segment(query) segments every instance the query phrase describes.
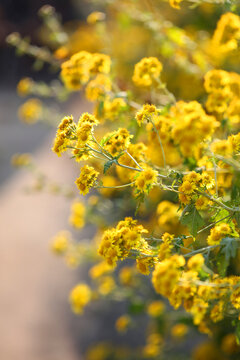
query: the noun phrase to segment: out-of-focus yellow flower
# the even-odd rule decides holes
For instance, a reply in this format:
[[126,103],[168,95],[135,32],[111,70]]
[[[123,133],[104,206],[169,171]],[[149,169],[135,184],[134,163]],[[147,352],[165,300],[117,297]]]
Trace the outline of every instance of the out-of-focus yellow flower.
[[108,344],[103,343],[99,343],[99,344],[92,346],[87,350],[86,359],[87,360],[106,360],[109,356],[111,354],[112,350]]
[[133,267],[125,266],[124,267],[120,269],[119,274],[119,279],[121,284],[127,286],[132,286],[135,280],[136,271],[135,270]]
[[148,87],[159,82],[160,80],[160,76],[162,69],[162,65],[160,61],[155,57],[150,57],[148,58],[144,58],[139,62],[135,65],[133,77],[133,82],[138,86]]
[[171,329],[171,335],[175,338],[180,338],[184,337],[187,333],[188,332],[188,328],[187,325],[179,323],[180,324],[175,324]]
[[32,79],[27,77],[20,80],[17,86],[17,91],[19,95],[24,97],[25,96],[29,95],[31,93],[31,89],[32,89],[34,83]]
[[76,228],[82,228],[85,224],[85,215],[86,209],[83,203],[79,201],[74,201],[71,207],[71,214],[69,220],[70,224]]
[[18,113],[20,118],[24,123],[29,124],[33,124],[37,122],[41,117],[42,113],[42,104],[40,100],[38,99],[33,98],[28,100],[21,106],[20,107]]
[[163,314],[163,313],[165,309],[165,305],[162,301],[158,300],[157,300],[150,303],[147,308],[147,313],[152,317],[157,317]]
[[204,258],[202,254],[197,254],[193,256],[188,260],[187,265],[189,269],[195,271],[199,271],[202,267],[204,263]]
[[130,317],[127,315],[123,315],[119,317],[116,321],[115,326],[118,332],[122,333],[126,331],[129,326],[130,322]]
[[92,25],[100,21],[101,21],[105,20],[105,16],[106,17],[104,13],[102,12],[97,11],[90,13],[87,18],[87,22]]
[[82,167],[80,175],[75,182],[80,192],[80,194],[86,195],[89,191],[90,188],[93,187],[96,181],[99,174],[94,168],[87,165],[83,166],[85,167]]
[[99,263],[90,268],[89,273],[89,274],[92,279],[96,279],[109,272],[112,272],[113,270],[113,268],[104,261],[103,261]]
[[147,343],[143,349],[143,354],[148,358],[156,358],[161,352],[163,340],[160,334],[156,333],[152,333],[154,334],[150,334],[147,338]]
[[237,343],[236,339],[236,335],[232,333],[225,335],[222,340],[221,345],[221,350],[225,353],[230,355],[233,354],[240,352],[240,347]]
[[114,289],[116,285],[114,280],[112,276],[106,276],[99,278],[100,284],[99,282],[98,290],[101,295],[105,296],[112,292]]
[[225,358],[225,357],[220,351],[213,343],[209,342],[204,342],[196,347],[193,352],[192,356],[193,360],[200,360],[204,359],[209,360],[224,360]]
[[[102,195],[109,198],[113,196],[116,193],[117,189],[113,187],[119,185],[119,183],[115,176],[103,176],[102,180],[103,184],[106,188],[100,188],[99,191]],[[110,188],[107,188],[108,187]]]
[[79,284],[73,288],[70,294],[69,299],[73,312],[77,314],[81,314],[83,312],[83,308],[90,302],[91,298],[91,290],[88,285],[84,284]]
[[180,9],[180,8],[179,4],[184,0],[169,0],[169,4],[174,8],[176,9]]
[[18,154],[14,154],[11,159],[11,164],[16,167],[22,167],[30,165],[32,162],[32,158],[30,154],[26,153]]
[[65,253],[66,253],[67,250],[69,245],[70,236],[71,236],[69,232],[67,231],[61,231],[54,237],[51,243],[51,248],[54,253],[61,255]]

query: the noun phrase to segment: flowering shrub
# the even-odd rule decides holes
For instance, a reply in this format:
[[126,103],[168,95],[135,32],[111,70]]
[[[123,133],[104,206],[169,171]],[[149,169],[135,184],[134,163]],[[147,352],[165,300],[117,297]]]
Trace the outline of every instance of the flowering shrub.
[[[132,327],[134,315],[146,312],[150,318],[145,347],[137,351],[137,358],[181,359],[168,350],[169,339],[185,339],[190,327],[213,337],[192,351],[192,359],[238,359],[240,355],[240,276],[239,272],[240,228],[240,100],[239,50],[240,28],[239,5],[221,1],[208,1],[216,5],[205,4],[201,1],[189,1],[200,8],[191,10],[185,8],[182,0],[168,1],[174,9],[169,13],[169,4],[163,4],[160,0],[136,1],[98,1],[106,11],[90,13],[84,30],[91,29],[95,42],[85,45],[77,44],[76,36],[83,30],[82,26],[71,34],[64,33],[62,25],[52,28],[50,19],[59,20],[52,7],[43,7],[41,14],[50,34],[55,34],[53,52],[44,48],[38,50],[16,34],[9,35],[8,41],[23,52],[36,57],[38,62],[50,64],[59,70],[60,81],[51,85],[37,83],[30,79],[24,79],[17,85],[20,96],[33,95],[63,100],[79,90],[95,105],[92,113],[79,113],[78,121],[68,114],[60,121],[52,149],[60,157],[65,151],[80,168],[80,175],[75,181],[77,191],[67,194],[74,196],[69,221],[74,228],[81,229],[87,222],[97,226],[95,239],[86,243],[74,240],[69,232],[61,232],[53,239],[52,248],[54,252],[64,257],[68,265],[74,267],[85,261],[94,262],[89,271],[92,285],[80,283],[71,291],[69,299],[73,311],[79,315],[89,302],[103,298],[129,300],[129,312],[116,320],[116,329],[122,333]],[[38,99],[29,99],[19,110],[20,118],[29,124],[49,118],[49,111]],[[112,358],[136,358],[132,352],[120,356],[112,347],[99,346],[88,351],[88,359]],[[202,21],[203,27],[191,29],[185,18],[188,13],[192,14],[191,24],[202,17],[218,18],[214,31],[209,30],[207,22]],[[119,27],[125,24],[131,36],[117,48]],[[27,155],[14,157],[14,164],[32,167]],[[164,19],[169,15],[176,19],[176,25]],[[90,194],[85,201],[76,194]],[[141,55],[144,43],[146,53]],[[62,32],[66,36],[55,36]]]

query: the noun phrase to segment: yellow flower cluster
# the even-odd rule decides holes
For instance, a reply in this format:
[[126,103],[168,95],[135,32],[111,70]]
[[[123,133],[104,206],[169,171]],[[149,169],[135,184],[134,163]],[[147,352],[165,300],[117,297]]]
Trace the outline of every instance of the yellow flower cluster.
[[123,151],[129,147],[130,143],[130,141],[133,136],[129,134],[128,130],[124,128],[119,128],[119,129],[110,133],[107,133],[103,139],[103,144],[104,142],[103,148],[107,151],[113,156],[116,156]]
[[239,108],[240,110],[240,75],[236,73],[224,71],[225,70],[212,70],[206,73],[204,85],[206,90],[209,95],[206,103],[206,107],[208,111],[216,116],[218,120],[229,119],[231,125],[239,125],[240,121]]
[[158,114],[158,111],[155,105],[147,104],[145,104],[142,108],[142,109],[137,112],[136,117],[137,122],[140,127],[144,121],[145,122],[146,122],[152,119],[153,116]]
[[164,233],[162,237],[162,242],[158,250],[158,260],[161,261],[162,261],[170,257],[172,252],[173,246],[172,239],[173,241],[174,236],[169,234],[170,233]]
[[166,200],[163,201],[158,204],[157,210],[158,222],[158,223],[160,227],[163,231],[171,231],[175,233],[177,233],[179,225],[179,218],[178,205]]
[[84,284],[79,284],[73,288],[70,294],[69,299],[71,306],[72,309],[75,314],[80,314],[83,312],[83,308],[90,302],[92,294],[91,290],[88,285]]
[[147,242],[142,238],[142,234],[147,233],[147,230],[143,228],[143,226],[137,224],[137,221],[129,217],[124,220],[119,222],[116,228],[109,229],[104,232],[98,251],[101,256],[103,256],[109,265],[115,266],[118,260],[121,259],[126,258],[129,254],[131,250],[147,250],[148,246]]
[[92,54],[86,51],[80,51],[72,56],[70,59],[62,64],[61,77],[66,87],[71,90],[78,90],[89,81],[90,78],[98,74],[108,74],[110,70],[111,65],[111,61],[108,55],[96,53]]
[[[147,147],[143,143],[139,143],[133,144],[130,143],[127,149],[128,153],[141,165],[146,159],[146,153]],[[129,182],[132,178],[132,171],[126,168],[122,167],[117,167],[116,169],[118,177],[124,182]],[[132,158],[126,153],[124,153],[119,159],[119,163],[126,166],[134,168],[136,165]]]
[[94,101],[98,100],[100,101],[104,99],[105,95],[111,91],[112,85],[111,81],[109,77],[103,74],[98,74],[95,78],[88,83],[85,90],[86,98],[90,101]]
[[183,181],[181,185],[178,189],[179,193],[179,199],[181,203],[185,205],[191,203],[192,200],[195,204],[195,205],[198,210],[205,210],[210,203],[210,200],[205,196],[200,194],[203,192],[208,192],[215,186],[215,182],[211,175],[206,172],[200,174],[193,171],[183,177]]
[[240,17],[237,15],[229,12],[224,14],[223,14],[218,22],[217,27],[214,33],[212,41],[212,46],[216,48],[217,48],[218,51],[225,53],[231,51],[236,50],[238,46],[238,42],[240,39]]
[[79,178],[77,178],[75,182],[80,192],[80,194],[86,195],[89,191],[89,189],[93,187],[95,185],[99,172],[94,169],[93,167],[86,165],[82,167],[81,170]]
[[202,254],[199,253],[199,254],[194,255],[188,260],[187,265],[189,269],[195,271],[199,271],[202,267],[204,263],[204,259]]
[[[185,310],[193,315],[194,320],[194,324],[199,325],[200,331],[207,332],[206,323],[209,319],[208,312],[210,315],[210,319],[214,322],[218,322],[222,320],[224,316],[224,312],[227,311],[227,307],[231,306],[236,309],[240,309],[240,295],[239,280],[239,276],[232,276],[224,278],[215,275],[207,281],[206,285],[200,281],[199,276],[204,264],[204,259],[202,254],[195,254],[187,261],[187,266],[189,270],[185,269],[185,260],[183,256],[178,255],[174,255],[156,264],[155,269],[152,275],[152,281],[156,292],[168,298],[172,306],[178,308],[183,303]],[[222,223],[222,228],[217,231],[223,236],[230,232],[228,224]]]
[[202,145],[204,141],[208,139],[212,135],[219,124],[214,117],[206,114],[200,103],[194,101],[187,103],[180,100],[176,105],[172,107],[170,113],[174,122],[172,129],[171,135],[173,140],[176,145],[179,145],[181,153],[185,157],[189,157],[193,156],[196,157],[196,153]]
[[211,245],[216,245],[220,243],[222,239],[228,235],[231,235],[232,231],[228,223],[222,223],[218,225],[217,225],[211,229],[210,234],[207,239],[208,244]]
[[162,65],[160,61],[155,57],[150,57],[148,58],[144,58],[139,62],[135,65],[133,77],[132,79],[136,86],[142,87],[141,86],[145,87],[149,87],[149,86],[158,84],[160,81],[160,76],[162,69]]
[[135,180],[132,185],[133,186],[135,187],[137,192],[145,193],[149,193],[149,192],[153,186],[157,183],[157,180],[158,172],[149,167],[145,167],[145,169],[135,176]]
[[58,127],[52,150],[59,156],[65,151],[69,148],[73,148],[72,152],[76,160],[76,161],[80,161],[85,156],[87,156],[86,144],[91,141],[93,127],[99,123],[95,116],[88,113],[83,113],[79,119],[77,126],[74,121],[72,116],[64,117],[60,123]]
[[240,152],[240,133],[239,133],[235,135],[231,135],[228,139],[230,141],[232,149],[233,152],[238,153]]
[[170,297],[174,288],[177,284],[180,278],[181,274],[181,269],[185,264],[185,260],[183,256],[173,255],[173,256],[163,261],[158,263],[155,268],[152,275],[152,281],[156,292],[166,297]]
[[104,122],[104,120],[108,120],[112,121],[115,120],[127,109],[127,105],[126,101],[122,98],[118,97],[113,98],[113,99],[108,96],[106,96],[104,100],[103,109],[102,108],[100,112],[99,109],[99,104],[96,105],[95,112],[97,117],[103,119]]
[[71,209],[71,214],[69,218],[69,220],[70,224],[76,228],[82,228],[85,224],[85,217],[86,209],[83,203],[79,201],[76,201],[72,204]]
[[58,127],[55,140],[54,139],[54,144],[52,148],[52,151],[56,153],[60,157],[62,153],[67,150],[67,145],[68,147],[71,143],[71,139],[72,133],[75,129],[76,128],[76,124],[74,123],[73,118],[72,116],[68,116],[63,118]]
[[79,119],[76,130],[77,140],[77,147],[82,147],[89,141],[91,137],[91,133],[93,126],[98,125],[99,122],[98,121],[95,117],[94,115],[90,115],[89,113],[84,113]]

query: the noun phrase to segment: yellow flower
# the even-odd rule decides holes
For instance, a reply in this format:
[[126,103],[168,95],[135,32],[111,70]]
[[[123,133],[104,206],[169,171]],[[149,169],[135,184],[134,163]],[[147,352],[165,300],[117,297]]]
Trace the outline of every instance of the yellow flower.
[[19,109],[18,113],[20,118],[23,122],[27,124],[31,124],[35,123],[41,118],[42,112],[42,104],[40,100],[33,98],[28,100],[19,108]]
[[136,117],[137,122],[139,126],[145,121],[149,120],[153,117],[152,116],[157,114],[157,110],[155,106],[156,105],[145,104],[142,109],[137,112]]
[[184,337],[187,333],[188,332],[188,328],[187,325],[180,323],[179,324],[175,324],[171,329],[171,335],[175,338],[180,338]]
[[103,100],[105,95],[109,92],[110,92],[112,88],[112,84],[110,78],[107,76],[103,74],[99,74],[94,78],[96,79],[91,80],[86,87],[86,98],[90,101]]
[[148,87],[157,82],[155,81],[160,81],[160,74],[162,70],[162,65],[160,61],[155,57],[150,57],[148,58],[144,58],[139,62],[135,65],[133,77],[133,82],[138,86]]
[[75,130],[76,126],[74,122],[73,121],[73,117],[71,116],[67,116],[69,117],[64,117],[60,123],[57,130],[56,135],[52,149],[52,151],[56,153],[60,157],[62,153],[67,150],[67,145],[68,147],[71,143],[71,138],[72,134]]
[[52,241],[51,246],[52,251],[57,254],[60,255],[65,254],[69,246],[70,233],[66,231],[61,231],[56,235]]
[[111,266],[109,265],[104,261],[103,261],[99,263],[90,268],[89,272],[89,276],[93,279],[96,279],[107,273],[112,271],[113,270]]
[[180,267],[184,266],[185,262],[185,260],[183,256],[174,255],[174,256],[164,260],[156,265],[155,269],[153,272],[152,279],[153,285],[157,293],[161,294],[167,297],[169,297],[176,284],[178,283],[181,274]]
[[153,186],[157,181],[158,172],[154,170],[149,167],[150,168],[145,168],[137,177],[135,181],[132,185],[132,186],[137,187],[135,188],[141,192],[143,192],[148,193]]
[[27,77],[20,80],[17,86],[17,91],[20,96],[25,96],[30,94],[33,86],[34,84],[33,80]]
[[230,235],[231,233],[231,229],[228,223],[222,223],[218,225],[217,225],[211,229],[210,234],[207,239],[208,244],[211,245],[216,245],[220,243],[222,239],[223,238],[227,235]]
[[116,285],[114,280],[112,276],[105,276],[100,278],[99,279],[100,283],[98,287],[98,290],[101,295],[105,296],[112,292]]
[[149,316],[154,317],[158,317],[163,314],[163,313],[165,309],[165,305],[162,301],[158,300],[157,300],[150,303],[147,308],[147,312]]
[[110,133],[107,133],[103,139],[104,143],[104,149],[109,152],[112,156],[116,156],[117,155],[129,147],[131,138],[133,137],[128,131],[127,129],[123,128],[119,128],[119,129]]
[[69,300],[71,305],[72,311],[77,314],[81,314],[83,312],[83,308],[90,302],[92,293],[91,294],[91,290],[88,285],[84,284],[79,284],[73,288],[69,296]]
[[127,315],[123,315],[119,317],[116,321],[115,326],[117,330],[117,331],[121,333],[126,331],[129,326],[130,322],[130,317]]
[[202,267],[204,263],[204,258],[202,254],[195,254],[197,255],[193,255],[188,261],[187,265],[189,269],[195,271],[199,271]]
[[126,267],[121,268],[119,272],[119,280],[122,285],[127,286],[132,286],[134,284],[136,272],[134,268],[128,266],[124,266]]
[[90,13],[87,18],[87,22],[92,25],[100,21],[106,20],[105,19],[105,14],[101,12],[97,11]]
[[98,251],[100,255],[104,257],[109,265],[116,266],[117,260],[127,257],[131,249],[142,250],[147,250],[148,246],[147,242],[140,235],[147,232],[142,225],[138,225],[136,220],[129,217],[124,220],[119,222],[116,228],[110,229],[105,231],[102,238]]
[[77,178],[75,182],[80,192],[80,194],[86,195],[89,191],[89,189],[93,187],[96,181],[99,174],[99,172],[94,169],[94,168],[87,165],[86,165],[82,167],[81,170],[79,178]]
[[32,163],[32,158],[30,154],[26,153],[21,153],[23,154],[14,154],[11,159],[11,164],[16,167],[28,166],[29,165]]
[[208,208],[210,202],[209,201],[206,197],[202,196],[201,196],[196,200],[195,205],[196,209],[199,210],[203,210],[207,209],[207,206]]
[[184,0],[169,0],[169,4],[174,8],[176,9],[180,9],[180,8],[179,4]]
[[85,224],[85,207],[83,203],[79,201],[74,201],[71,207],[71,214],[69,220],[70,224],[76,228],[82,228]]

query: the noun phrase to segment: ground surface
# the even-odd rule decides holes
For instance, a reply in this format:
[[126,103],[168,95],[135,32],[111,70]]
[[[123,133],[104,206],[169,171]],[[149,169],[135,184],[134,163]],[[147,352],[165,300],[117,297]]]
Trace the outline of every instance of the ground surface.
[[47,194],[36,194],[26,195],[23,188],[32,183],[32,177],[24,171],[14,171],[10,165],[11,155],[16,152],[33,152],[40,167],[54,179],[58,179],[63,183],[72,181],[74,174],[72,167],[67,159],[56,160],[55,156],[49,151],[54,131],[49,135],[44,127],[38,126],[30,128],[19,123],[16,116],[17,108],[20,102],[13,91],[0,91],[0,98],[0,185],[0,317],[0,358],[6,360],[57,360],[66,359],[70,360],[81,359],[74,343],[74,338],[71,333],[72,316],[68,304],[67,297],[70,289],[78,280],[78,272],[69,271],[60,260],[53,256],[49,250],[49,239],[58,231],[66,227],[70,204],[61,197]]

